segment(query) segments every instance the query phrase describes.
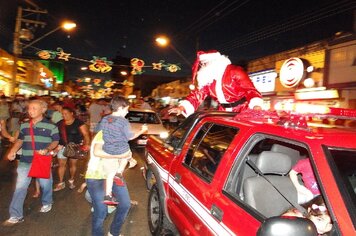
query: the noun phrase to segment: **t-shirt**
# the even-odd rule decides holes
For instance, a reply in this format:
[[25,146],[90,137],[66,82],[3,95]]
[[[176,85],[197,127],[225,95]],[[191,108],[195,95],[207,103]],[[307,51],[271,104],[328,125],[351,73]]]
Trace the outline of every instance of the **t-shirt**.
[[86,173],[85,178],[88,179],[106,179],[106,174],[103,169],[103,164],[102,166],[103,161],[102,158],[96,157],[94,154],[94,148],[95,144],[100,144],[104,143],[102,131],[99,131],[93,138],[90,150],[90,158],[88,164]]
[[4,102],[1,102],[0,100],[0,120],[6,120],[10,117],[8,105]]
[[57,124],[59,129],[60,137],[60,145],[64,145],[66,144],[63,129],[63,125],[64,125],[66,134],[67,136],[67,142],[73,142],[77,144],[80,144],[83,140],[83,136],[80,130],[80,128],[83,124],[84,126],[84,122],[79,119],[75,119],[73,123],[69,125],[65,125],[64,120],[62,120]]
[[61,112],[57,111],[54,111],[52,114],[51,118],[52,122],[56,124],[63,119]]
[[89,107],[88,111],[89,111],[90,118],[90,122],[93,123],[98,123],[101,119],[102,112],[104,111],[104,106],[100,105],[96,103],[92,103]]
[[98,127],[98,130],[103,130],[103,138],[104,142],[103,149],[106,153],[113,155],[119,155],[125,153],[130,149],[128,141],[135,135],[131,130],[129,121],[126,118],[119,116],[108,115],[103,118]]
[[[57,126],[47,119],[43,118],[42,120],[33,125],[33,129],[35,144],[35,150],[39,150],[47,148],[49,144],[55,141],[59,141],[59,134]],[[33,158],[33,154],[32,141],[30,133],[30,122],[26,122],[20,125],[19,139],[23,141],[22,148],[22,154],[20,160],[22,162],[31,163]]]
[[306,188],[310,190],[314,195],[319,195],[320,193],[317,182],[316,181],[309,158],[305,158],[298,161],[296,165],[293,168],[293,170],[301,174],[302,175],[302,179],[304,183]]

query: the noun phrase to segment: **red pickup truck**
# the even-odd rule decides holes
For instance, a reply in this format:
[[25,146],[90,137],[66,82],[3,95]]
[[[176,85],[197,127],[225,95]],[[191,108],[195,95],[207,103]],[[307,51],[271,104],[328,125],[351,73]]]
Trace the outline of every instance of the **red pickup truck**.
[[[298,161],[307,158],[310,162],[319,190],[331,219],[327,235],[355,235],[356,214],[356,140],[355,117],[347,118],[351,120],[350,125],[326,125],[322,123],[310,123],[311,117],[288,115],[280,116],[275,113],[260,111],[247,111],[239,114],[223,112],[195,113],[189,117],[165,140],[153,136],[149,138],[146,150],[147,169],[146,174],[147,185],[150,190],[148,205],[148,218],[150,230],[153,235],[169,234],[176,235],[312,235],[321,234],[315,224],[307,218],[280,216],[288,210],[300,207],[297,191],[289,176],[289,172]],[[320,115],[320,120],[326,119],[334,120],[345,117]]]

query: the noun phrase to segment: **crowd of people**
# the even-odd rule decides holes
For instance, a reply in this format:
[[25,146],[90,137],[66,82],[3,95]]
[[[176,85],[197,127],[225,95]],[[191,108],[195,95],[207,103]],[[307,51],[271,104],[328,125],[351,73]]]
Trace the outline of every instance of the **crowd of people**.
[[[125,119],[130,103],[123,97],[118,95],[113,97],[110,101],[103,99],[94,100],[66,98],[58,99],[48,96],[28,98],[17,96],[10,104],[4,97],[0,101],[1,136],[10,143],[5,158],[11,161],[18,159],[16,185],[9,208],[9,219],[4,222],[2,226],[12,226],[24,221],[23,207],[32,178],[28,176],[33,159],[34,151],[44,155],[50,154],[54,156],[58,165],[56,173],[51,173],[50,178],[36,178],[35,185],[35,193],[33,197],[41,197],[42,206],[39,211],[45,213],[52,210],[53,198],[53,192],[62,191],[68,183],[69,190],[80,186],[74,182],[77,175],[77,165],[78,159],[65,157],[65,151],[67,143],[74,143],[80,145],[83,150],[90,150],[87,171],[85,175],[86,181],[77,191],[81,192],[86,185],[93,209],[92,228],[92,235],[104,235],[103,223],[108,212],[108,206],[115,205],[116,209],[108,235],[119,235],[121,227],[132,204],[138,204],[130,199],[123,175],[123,171],[128,163],[132,168],[137,162],[132,158],[132,154],[129,148],[128,141],[147,131],[147,127],[143,126],[139,132],[133,133],[130,129],[129,122]],[[69,163],[69,177],[65,181],[66,169]],[[58,183],[53,184],[53,174],[57,177]],[[142,102],[135,105],[144,105],[146,110],[150,108]]]

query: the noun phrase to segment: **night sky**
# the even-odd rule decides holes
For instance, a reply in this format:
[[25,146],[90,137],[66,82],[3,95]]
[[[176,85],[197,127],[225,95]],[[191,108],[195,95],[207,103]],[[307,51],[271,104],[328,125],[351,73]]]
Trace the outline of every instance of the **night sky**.
[[[50,35],[32,46],[37,48],[55,50],[60,47],[75,57],[90,60],[95,56],[106,57],[110,59],[118,55],[126,57],[137,57],[142,59],[148,64],[164,59],[168,62],[181,64],[183,70],[174,75],[181,76],[190,74],[190,69],[178,55],[170,48],[160,48],[154,44],[155,35],[164,34],[171,38],[173,44],[192,64],[197,50],[205,50],[216,49],[229,56],[233,63],[237,64],[252,59],[297,47],[319,40],[330,38],[337,32],[341,31],[348,32],[352,31],[352,9],[356,8],[353,0],[271,0],[267,1],[255,0],[228,0],[222,1],[202,0],[138,0],[134,1],[124,0],[87,0],[83,1],[75,0],[31,0],[41,8],[48,10],[48,14],[40,16],[40,20],[44,21],[48,24],[44,29],[38,28],[34,31],[35,39],[55,28],[65,19],[71,19],[77,23],[77,29],[70,34],[59,31]],[[0,47],[10,52],[13,35],[17,4],[25,1],[0,0]],[[79,62],[69,61],[68,66],[81,67]],[[30,55],[36,52],[28,48],[24,53]],[[160,72],[168,76],[173,74],[168,72]]]

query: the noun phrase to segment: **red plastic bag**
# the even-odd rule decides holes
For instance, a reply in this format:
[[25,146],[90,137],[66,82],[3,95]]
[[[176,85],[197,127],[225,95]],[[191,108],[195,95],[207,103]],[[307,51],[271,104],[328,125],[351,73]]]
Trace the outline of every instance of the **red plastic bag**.
[[29,173],[28,172],[28,177],[31,177],[48,179],[50,178],[51,170],[52,156],[50,155],[42,155],[35,151]]

